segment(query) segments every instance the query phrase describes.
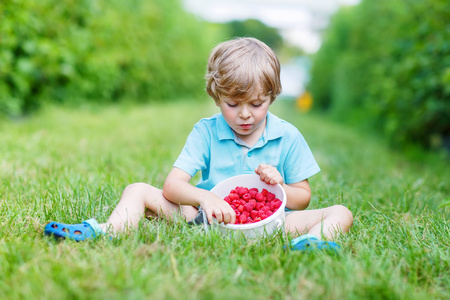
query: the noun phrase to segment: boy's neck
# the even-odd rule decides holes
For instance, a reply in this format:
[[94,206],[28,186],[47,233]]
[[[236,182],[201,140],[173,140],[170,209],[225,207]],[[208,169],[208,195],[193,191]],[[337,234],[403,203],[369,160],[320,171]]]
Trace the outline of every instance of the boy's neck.
[[258,142],[260,138],[263,134],[265,130],[267,122],[267,116],[264,120],[263,124],[260,125],[255,131],[248,135],[240,135],[235,132],[234,132],[237,137],[242,141],[244,142],[251,148]]

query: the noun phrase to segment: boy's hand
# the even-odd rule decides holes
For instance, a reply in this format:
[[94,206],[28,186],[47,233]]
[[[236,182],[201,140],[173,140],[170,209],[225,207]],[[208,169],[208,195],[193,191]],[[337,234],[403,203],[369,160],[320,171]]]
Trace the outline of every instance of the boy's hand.
[[211,193],[212,197],[209,197],[200,203],[200,205],[205,213],[206,213],[209,224],[212,224],[213,220],[213,215],[219,223],[223,222],[226,224],[230,223],[234,224],[236,217],[235,211],[231,207],[227,202],[222,199]]
[[261,180],[268,184],[273,185],[277,184],[277,183],[282,185],[283,183],[283,179],[281,175],[278,170],[274,167],[270,165],[265,164],[261,164],[255,169],[255,173],[259,175]]

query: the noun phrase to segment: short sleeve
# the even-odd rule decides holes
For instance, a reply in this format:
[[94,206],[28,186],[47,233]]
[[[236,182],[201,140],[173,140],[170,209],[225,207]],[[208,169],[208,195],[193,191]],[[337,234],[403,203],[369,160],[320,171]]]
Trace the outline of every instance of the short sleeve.
[[180,154],[175,162],[173,166],[182,170],[189,174],[190,176],[194,176],[198,171],[206,169],[209,164],[209,141],[210,137],[207,133],[205,128],[201,123],[197,123],[189,135],[183,148]]
[[320,168],[317,163],[310,148],[301,133],[296,129],[296,128],[291,131],[287,140],[286,141],[291,145],[286,145],[286,149],[288,149],[285,162],[284,167],[285,180],[286,184],[294,183],[302,181],[314,175],[320,171]]

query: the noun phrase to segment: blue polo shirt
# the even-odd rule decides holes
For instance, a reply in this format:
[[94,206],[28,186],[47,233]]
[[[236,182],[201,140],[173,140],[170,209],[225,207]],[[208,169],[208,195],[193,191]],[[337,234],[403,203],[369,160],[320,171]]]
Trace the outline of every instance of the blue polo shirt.
[[277,168],[286,184],[295,183],[306,179],[320,171],[311,151],[305,140],[296,127],[268,112],[265,132],[253,147],[249,147],[238,138],[220,113],[208,118],[200,120],[194,127],[188,137],[184,147],[173,166],[180,169],[193,176],[200,170],[201,178],[196,187],[210,190],[219,182],[233,176],[243,174],[255,174],[254,170],[262,163],[271,165]]

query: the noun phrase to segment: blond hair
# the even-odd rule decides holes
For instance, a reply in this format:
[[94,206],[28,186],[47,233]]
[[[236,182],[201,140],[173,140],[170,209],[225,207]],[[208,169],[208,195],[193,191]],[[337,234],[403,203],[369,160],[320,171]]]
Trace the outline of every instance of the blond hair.
[[206,77],[206,89],[209,95],[217,102],[223,96],[227,97],[247,100],[251,97],[257,96],[262,97],[270,96],[272,102],[281,93],[280,70],[280,64],[278,59],[272,49],[262,42],[254,38],[237,38],[222,43],[216,46],[212,51],[208,60]]

